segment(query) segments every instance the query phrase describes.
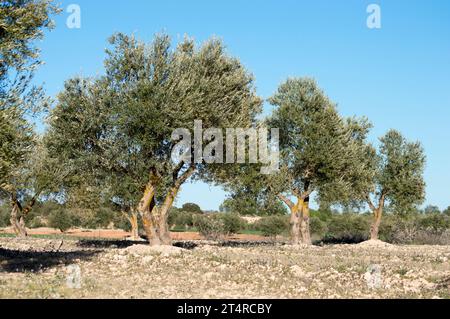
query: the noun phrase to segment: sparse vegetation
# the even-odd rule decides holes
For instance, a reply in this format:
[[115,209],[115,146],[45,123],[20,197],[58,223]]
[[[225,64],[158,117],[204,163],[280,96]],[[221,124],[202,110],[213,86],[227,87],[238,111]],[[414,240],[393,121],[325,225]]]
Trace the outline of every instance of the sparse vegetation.
[[[395,129],[390,129],[375,142],[370,140],[372,125],[368,118],[345,115],[314,78],[292,77],[285,79],[266,101],[258,95],[255,78],[239,59],[227,52],[225,44],[215,36],[201,44],[188,37],[174,41],[165,33],[156,34],[149,44],[122,32],[110,36],[101,75],[77,76],[66,80],[60,92],[52,99],[33,77],[41,61],[37,44],[53,26],[52,17],[61,11],[52,0],[5,0],[0,8],[0,297],[56,298],[61,297],[211,297],[374,298],[449,298],[450,266],[450,209],[432,205],[422,206],[426,199],[424,171],[427,163],[425,150],[420,141],[412,141]],[[217,212],[203,209],[195,202],[176,202],[182,186],[191,182],[202,182],[224,188],[228,195]],[[64,272],[68,264],[79,265],[83,271],[83,286],[78,290],[66,289]],[[374,271],[383,275],[375,287],[369,282]]]
[[278,235],[286,234],[288,232],[289,224],[289,218],[286,216],[271,216],[263,218],[257,222],[254,226],[255,230],[261,231],[264,236],[275,237]]

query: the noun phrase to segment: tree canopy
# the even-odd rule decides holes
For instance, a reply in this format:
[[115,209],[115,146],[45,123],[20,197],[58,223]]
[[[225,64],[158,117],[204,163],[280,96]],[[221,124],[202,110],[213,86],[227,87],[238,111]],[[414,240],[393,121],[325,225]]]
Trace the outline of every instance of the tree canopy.
[[[48,179],[44,177],[43,162],[46,152],[40,144],[40,139],[35,133],[33,124],[30,119],[39,115],[49,107],[49,101],[42,88],[31,84],[35,68],[40,64],[39,51],[35,45],[35,41],[42,38],[45,30],[52,28],[51,15],[59,11],[51,0],[7,0],[0,3],[0,192],[10,197],[12,205],[12,215],[11,220],[17,234],[26,235],[23,218],[31,209],[36,199],[48,184]],[[19,202],[25,198],[23,194],[30,186],[34,194],[27,205]],[[43,184],[42,179],[47,179]]]
[[359,187],[354,187],[351,195],[355,200],[359,200],[368,204],[374,215],[374,220],[371,230],[371,239],[377,239],[384,207],[389,204],[390,209],[397,212],[403,212],[414,209],[417,205],[422,203],[425,197],[425,184],[423,175],[426,161],[423,148],[419,142],[410,142],[405,139],[399,131],[391,130],[380,138],[380,145],[378,151],[369,145],[367,152],[361,153],[360,162],[365,164],[366,170],[357,176],[359,181]]
[[[269,127],[278,127],[280,131],[280,145],[281,173],[273,176],[270,185],[280,198],[291,210],[291,233],[294,243],[302,242],[306,244],[311,244],[309,232],[309,201],[312,193],[317,192],[329,201],[336,201],[348,187],[352,179],[352,172],[358,164],[357,155],[371,125],[364,119],[344,119],[338,114],[336,106],[317,85],[314,80],[307,78],[301,79],[289,79],[281,85],[275,95],[269,99],[270,103],[277,107],[267,122]],[[296,197],[297,203],[291,201],[290,196]]]
[[[58,105],[52,113],[47,141],[52,154],[74,168],[72,176],[87,174],[90,179],[99,181],[111,191],[111,200],[119,202],[127,202],[138,209],[143,219],[146,233],[154,244],[168,243],[167,214],[182,184],[191,177],[199,178],[209,170],[210,164],[185,160],[173,161],[173,151],[178,140],[170,138],[175,129],[184,128],[192,131],[194,121],[199,120],[208,128],[248,127],[252,125],[261,108],[261,99],[256,95],[252,77],[237,59],[227,55],[222,43],[216,39],[209,40],[200,47],[196,46],[193,40],[186,38],[172,50],[170,38],[163,34],[157,35],[151,44],[146,44],[124,34],[116,34],[110,40],[112,47],[105,62],[106,76],[96,79],[73,79],[67,82],[64,91],[58,96]],[[183,152],[190,152],[193,146],[189,142]]]

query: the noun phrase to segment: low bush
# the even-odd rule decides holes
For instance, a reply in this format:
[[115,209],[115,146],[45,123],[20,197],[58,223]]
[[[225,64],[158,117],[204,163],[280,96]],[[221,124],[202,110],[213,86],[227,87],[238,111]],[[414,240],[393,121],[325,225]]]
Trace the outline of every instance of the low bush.
[[383,220],[380,229],[380,239],[396,244],[411,244],[444,245],[450,244],[450,217],[444,214],[427,214],[425,215],[396,216],[386,215]]
[[277,235],[281,235],[288,232],[289,226],[289,216],[268,216],[270,217],[265,217],[256,222],[254,226],[255,230],[260,231],[265,236],[272,237],[276,237]]
[[11,210],[10,209],[6,202],[1,205],[0,206],[0,227],[8,227],[10,223],[9,221],[10,217]]
[[64,232],[72,227],[73,223],[73,220],[71,215],[69,211],[66,209],[60,208],[62,209],[52,211],[50,215],[48,217],[48,223],[50,227],[55,228],[61,230],[61,232]]
[[218,216],[213,215],[209,216],[199,215],[195,217],[194,224],[197,229],[201,235],[203,235],[206,239],[211,240],[216,240],[223,239],[224,236],[227,235],[227,231],[226,231],[223,219]]
[[344,214],[334,214],[328,222],[327,229],[326,233],[323,239],[324,242],[329,243],[358,243],[367,240],[369,232],[370,226],[370,220],[369,216],[365,215],[358,214],[352,213],[346,213]]
[[194,227],[194,216],[198,214],[195,213],[187,212],[179,210],[171,210],[169,213],[168,219],[168,223],[171,228],[175,228],[181,230],[185,230]]
[[322,238],[327,233],[328,227],[326,222],[319,218],[314,216],[310,218],[310,230],[312,235],[318,237],[318,238]]
[[216,216],[221,219],[223,223],[225,233],[229,235],[230,234],[236,234],[242,230],[246,228],[246,223],[238,214],[230,213],[223,213]]

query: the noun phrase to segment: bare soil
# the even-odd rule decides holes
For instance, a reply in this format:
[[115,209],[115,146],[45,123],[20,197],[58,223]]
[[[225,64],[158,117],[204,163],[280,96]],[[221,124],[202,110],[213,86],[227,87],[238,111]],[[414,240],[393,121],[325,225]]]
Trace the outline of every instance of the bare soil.
[[127,241],[76,240],[58,239],[52,240],[31,238],[27,239],[0,238],[0,298],[450,298],[450,246],[396,246],[370,242],[357,245],[334,245],[319,247],[294,247],[280,243],[237,241],[230,241],[224,244],[205,241],[178,241],[174,247],[152,247]]
[[[29,235],[63,235],[76,238],[109,239],[114,239],[123,240],[130,237],[132,233],[121,230],[101,229],[94,230],[84,229],[71,229],[63,233],[59,230],[51,228],[37,228],[33,229],[27,229]],[[202,240],[206,239],[197,232],[171,232],[171,238],[176,241],[191,240]],[[228,236],[227,239],[232,240],[246,240],[257,241],[266,240],[266,238],[262,236],[246,234],[240,234],[236,235]],[[7,227],[9,228],[0,228],[0,234],[14,234],[13,228]]]

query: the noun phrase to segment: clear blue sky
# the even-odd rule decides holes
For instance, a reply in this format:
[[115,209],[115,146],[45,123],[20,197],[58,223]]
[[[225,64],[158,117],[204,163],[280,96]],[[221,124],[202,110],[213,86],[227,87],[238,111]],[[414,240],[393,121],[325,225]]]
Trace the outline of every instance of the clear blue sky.
[[[342,115],[367,115],[375,127],[370,138],[374,141],[390,128],[400,129],[409,139],[422,141],[429,159],[426,170],[427,204],[437,204],[441,209],[450,206],[450,0],[403,0],[375,1],[356,0],[264,1],[211,0],[169,1],[130,0],[126,1],[88,0],[61,1],[64,8],[71,4],[78,4],[81,8],[82,29],[68,29],[65,22],[69,14],[65,12],[56,18],[57,27],[39,44],[46,64],[38,70],[36,81],[45,83],[49,94],[54,95],[62,88],[65,80],[75,75],[93,76],[103,73],[103,59],[108,37],[115,32],[135,33],[140,39],[151,40],[154,33],[164,31],[173,36],[174,40],[187,34],[201,42],[214,34],[223,39],[230,53],[238,57],[255,76],[259,95],[265,98],[270,96],[287,76],[310,76],[315,78],[331,98],[339,104]],[[185,184],[177,203],[197,202],[205,209],[217,209],[225,197],[225,192],[202,184]],[[381,6],[381,30],[368,29],[366,8],[371,2]],[[269,105],[264,110],[270,112]]]

